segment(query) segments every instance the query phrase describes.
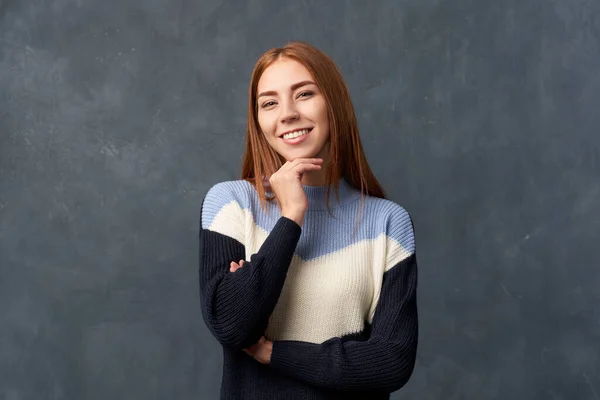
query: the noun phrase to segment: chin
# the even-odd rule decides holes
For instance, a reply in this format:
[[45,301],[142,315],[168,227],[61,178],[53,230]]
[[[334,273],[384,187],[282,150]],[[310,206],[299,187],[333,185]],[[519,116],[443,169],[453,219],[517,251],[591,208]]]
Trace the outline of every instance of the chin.
[[286,161],[294,161],[295,159],[302,158],[317,158],[319,153],[315,152],[298,152],[296,153],[289,153],[282,156]]

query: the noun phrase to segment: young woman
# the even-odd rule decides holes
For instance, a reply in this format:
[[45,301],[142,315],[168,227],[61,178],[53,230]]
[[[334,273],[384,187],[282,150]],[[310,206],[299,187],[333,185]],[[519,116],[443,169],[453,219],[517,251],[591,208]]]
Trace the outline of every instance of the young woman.
[[342,77],[333,61],[319,50],[303,42],[292,42],[282,48],[271,49],[258,60],[250,81],[248,122],[241,180],[217,183],[210,188],[203,201],[201,213],[199,273],[203,320],[223,348],[224,361],[221,388],[221,399],[389,399],[389,394],[405,385],[413,371],[417,349],[418,327],[416,295],[417,267],[412,220],[406,210],[387,198],[368,165],[362,147],[352,103]]

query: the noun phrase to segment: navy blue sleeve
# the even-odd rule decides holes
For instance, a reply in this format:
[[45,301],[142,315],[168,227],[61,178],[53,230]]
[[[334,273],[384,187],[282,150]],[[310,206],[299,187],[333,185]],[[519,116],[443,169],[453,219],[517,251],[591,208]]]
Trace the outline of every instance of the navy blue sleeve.
[[333,338],[320,344],[295,341],[275,341],[270,363],[271,367],[285,374],[317,386],[340,390],[372,390],[390,393],[404,386],[411,376],[415,364],[418,339],[418,320],[416,299],[417,281],[417,265],[415,252],[412,255],[400,262],[384,274],[381,294],[372,323],[370,338],[363,341],[341,338]]
[[[284,217],[279,219],[258,251],[245,261],[243,267],[232,273],[229,270],[231,262],[245,259],[245,246],[239,240],[226,234],[211,230],[208,223],[202,220],[202,210],[199,237],[199,285],[203,318],[210,331],[223,346],[239,349],[247,348],[259,341],[266,329],[269,317],[275,306],[281,293],[289,266],[301,233],[301,227],[295,222]],[[223,219],[234,225],[231,231],[244,230],[243,217],[230,215]],[[221,201],[215,192],[209,192],[202,203]],[[236,212],[234,207],[222,212]],[[243,237],[243,232],[233,236]]]

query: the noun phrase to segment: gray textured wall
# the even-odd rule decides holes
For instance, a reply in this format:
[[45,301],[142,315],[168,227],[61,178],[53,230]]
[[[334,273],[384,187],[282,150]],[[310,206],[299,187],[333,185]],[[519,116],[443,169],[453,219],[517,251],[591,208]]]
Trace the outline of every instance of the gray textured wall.
[[237,178],[241,162],[247,87],[252,65],[263,51],[292,39],[308,40],[330,54],[343,70],[355,102],[365,148],[372,166],[391,196],[413,214],[420,254],[420,293],[421,337],[417,367],[410,383],[393,399],[600,399],[600,258],[598,249],[600,217],[600,2],[580,0],[508,0],[504,1],[434,0],[316,2],[185,0],[0,0],[0,398],[9,400],[50,399],[215,399],[220,385],[221,352],[202,322],[197,293],[197,235],[199,206],[207,189],[218,181]]

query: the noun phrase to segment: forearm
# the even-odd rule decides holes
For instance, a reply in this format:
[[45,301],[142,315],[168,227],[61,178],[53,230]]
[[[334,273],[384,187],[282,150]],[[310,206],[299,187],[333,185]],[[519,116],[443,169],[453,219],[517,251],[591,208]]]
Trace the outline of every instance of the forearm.
[[300,228],[295,222],[281,217],[257,253],[251,256],[244,266],[233,273],[229,272],[230,261],[238,261],[244,258],[244,247],[238,242],[219,234],[205,230],[201,232],[200,283],[204,319],[210,330],[224,346],[242,349],[256,343],[266,329],[269,317],[277,302],[300,235]]
[[271,365],[281,372],[311,384],[338,390],[374,390],[386,392],[392,392],[402,387],[409,379],[414,368],[416,352],[416,334],[403,343],[371,342],[345,342],[341,339],[333,340],[320,345],[304,342],[273,342],[273,351],[271,357]]
[[418,319],[416,301],[416,291],[417,277],[415,257],[413,254],[384,276],[384,286],[378,307],[374,317],[371,333],[367,340],[356,340],[342,337],[334,338],[320,344],[295,341],[274,341],[270,362],[272,367],[285,374],[314,385],[339,390],[370,390],[386,392],[392,392],[404,386],[412,374],[415,362],[418,340]]

